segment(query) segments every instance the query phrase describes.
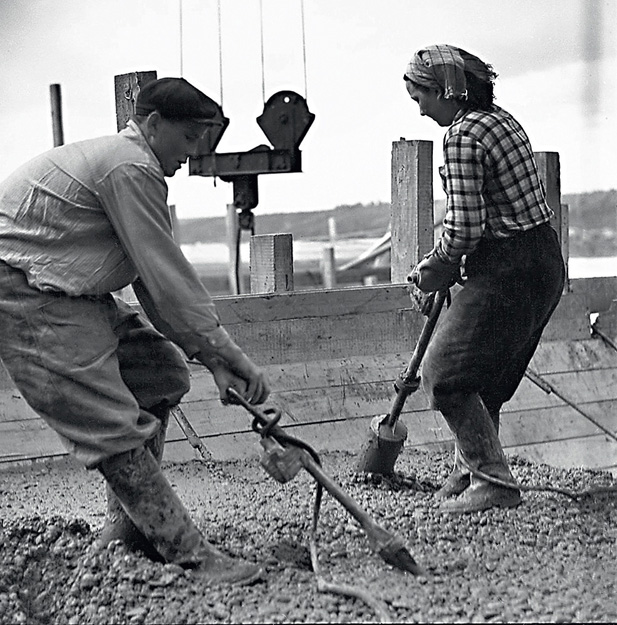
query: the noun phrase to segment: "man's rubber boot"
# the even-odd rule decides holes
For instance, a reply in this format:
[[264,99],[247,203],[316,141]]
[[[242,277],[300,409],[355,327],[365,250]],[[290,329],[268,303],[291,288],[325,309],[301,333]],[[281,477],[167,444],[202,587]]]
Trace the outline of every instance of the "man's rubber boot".
[[437,499],[446,499],[460,495],[470,484],[470,472],[464,468],[460,460],[460,452],[456,443],[455,445],[454,465],[450,474],[443,485],[433,496]]
[[[514,482],[508,467],[504,452],[501,446],[493,419],[478,394],[471,394],[460,397],[458,402],[444,408],[443,414],[454,434],[460,453],[469,466],[507,482]],[[471,474],[470,485],[456,498],[443,502],[440,507],[443,511],[453,513],[466,513],[480,511],[495,507],[516,507],[521,501],[520,490],[495,484]]]
[[204,580],[216,583],[232,583],[245,584],[254,582],[262,576],[262,568],[241,559],[228,557],[206,541],[191,519],[188,512],[165,477],[151,452],[145,446],[105,459],[98,467],[134,524],[157,551],[165,562],[177,564],[185,568],[195,569]]
[[[127,515],[124,509],[108,483],[106,483],[107,507],[105,522],[97,541],[98,549],[104,549],[111,541],[120,540],[132,551],[139,551],[154,561],[162,561],[162,558]],[[159,466],[162,460],[166,433],[169,420],[170,407],[149,409],[161,421],[161,427],[157,434],[146,442],[146,447],[150,450]]]

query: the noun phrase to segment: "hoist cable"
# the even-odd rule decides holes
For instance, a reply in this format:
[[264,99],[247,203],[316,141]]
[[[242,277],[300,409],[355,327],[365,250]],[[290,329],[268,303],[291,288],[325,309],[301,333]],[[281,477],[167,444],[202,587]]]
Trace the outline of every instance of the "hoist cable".
[[260,14],[260,40],[261,56],[262,90],[262,98],[265,105],[266,100],[265,91],[265,72],[264,49],[264,38],[263,15],[263,0],[260,0],[259,4]]
[[179,0],[179,42],[180,64],[180,76],[183,77],[183,0]]
[[304,97],[308,102],[307,76],[306,48],[305,23],[304,0],[300,0],[301,18],[302,39],[303,59],[304,85]]
[[[259,4],[260,16],[260,47],[261,61],[262,95],[263,102],[266,103],[265,82],[265,51],[263,0],[260,0]],[[302,43],[303,68],[304,90],[304,97],[307,101],[308,91],[307,69],[306,48],[307,50],[306,41],[305,14],[304,7],[304,0],[300,0],[301,25]]]
[[222,42],[222,30],[221,7],[221,0],[218,0],[217,5],[217,13],[218,35],[219,70],[220,99],[219,103],[222,109],[223,105],[223,65]]

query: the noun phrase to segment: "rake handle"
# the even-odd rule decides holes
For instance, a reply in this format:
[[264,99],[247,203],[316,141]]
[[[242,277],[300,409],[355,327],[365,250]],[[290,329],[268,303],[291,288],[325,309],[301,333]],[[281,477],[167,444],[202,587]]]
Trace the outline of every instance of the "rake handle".
[[411,392],[404,386],[415,380],[421,363],[433,334],[442,309],[448,295],[448,288],[437,292],[430,312],[425,322],[411,358],[406,368],[401,377],[404,385],[399,388],[391,406],[390,411],[382,423],[391,428],[395,425],[401,413],[407,398]]

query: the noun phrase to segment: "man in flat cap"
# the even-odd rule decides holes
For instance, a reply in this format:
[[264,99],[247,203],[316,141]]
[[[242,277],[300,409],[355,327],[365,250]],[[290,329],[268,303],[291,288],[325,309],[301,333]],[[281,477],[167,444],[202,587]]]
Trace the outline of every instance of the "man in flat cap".
[[[58,434],[70,453],[89,469],[98,468],[107,482],[108,510],[100,541],[103,545],[116,538],[165,561],[200,570],[202,575],[216,582],[247,582],[261,576],[260,566],[222,554],[206,541],[161,471],[160,464],[170,410],[190,388],[186,357],[197,359],[209,369],[224,401],[231,386],[252,404],[264,403],[270,391],[266,378],[223,329],[210,296],[173,238],[165,177],[171,177],[196,151],[198,142],[218,112],[217,104],[183,78],[165,78],[146,84],[137,97],[135,114],[121,133],[57,147],[29,161],[0,184],[0,357],[25,400]],[[112,294],[130,284],[150,321]]]

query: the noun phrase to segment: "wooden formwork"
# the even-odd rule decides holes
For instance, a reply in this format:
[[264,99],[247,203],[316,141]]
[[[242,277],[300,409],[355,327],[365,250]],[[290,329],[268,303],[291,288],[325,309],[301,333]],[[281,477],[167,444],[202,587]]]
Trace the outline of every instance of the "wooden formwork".
[[[430,154],[425,142],[401,141],[393,145],[392,211],[392,279],[399,283],[365,287],[292,292],[286,290],[293,281],[293,259],[276,247],[279,240],[289,250],[288,235],[254,238],[250,250],[261,244],[267,247],[254,257],[265,259],[261,267],[251,259],[252,285],[266,285],[272,292],[215,298],[221,321],[235,340],[269,376],[273,393],[267,405],[283,409],[282,426],[320,451],[359,451],[367,437],[371,418],[388,412],[394,393],[393,382],[409,360],[425,318],[412,308],[406,287],[402,282],[407,272],[432,245],[432,194],[427,181],[432,168],[418,163]],[[530,368],[554,389],[550,394],[526,378],[503,412],[501,436],[506,451],[558,466],[580,466],[617,471],[617,443],[597,425],[617,433],[617,349],[591,332],[590,313],[597,312],[607,335],[617,342],[617,316],[610,302],[617,297],[617,277],[569,281],[560,303],[547,328]],[[206,453],[214,459],[241,459],[259,454],[258,437],[251,429],[251,416],[240,407],[222,405],[210,374],[205,368],[191,364],[192,387],[179,407],[200,438]],[[55,434],[28,407],[0,366],[0,465],[66,455]],[[451,448],[452,436],[440,414],[431,409],[421,389],[408,398],[401,419],[409,427],[408,446],[422,448]],[[200,457],[173,418],[168,432],[165,459],[179,461]],[[560,205],[558,192],[548,194],[561,209],[556,225],[567,261],[567,208]],[[558,165],[554,153],[540,157],[541,171],[549,171],[554,180]]]
[[[405,285],[382,286],[217,298],[216,302],[225,328],[268,374],[274,391],[267,405],[283,409],[282,425],[320,451],[358,451],[366,439],[371,418],[387,412],[394,396],[393,381],[407,363],[425,319],[411,307]],[[611,431],[617,431],[617,351],[590,331],[587,298],[575,292],[565,294],[547,329],[530,367],[583,413],[553,394],[548,394],[527,378],[503,411],[501,437],[506,451],[558,466],[581,466],[615,470],[617,466],[617,444],[582,415],[588,415]],[[251,429],[251,416],[240,407],[222,406],[209,372],[201,366],[191,365],[192,388],[180,405],[212,459],[239,459],[258,454],[258,437]],[[0,464],[58,456],[65,453],[55,434],[29,409],[2,368],[0,378]],[[421,389],[408,398],[401,418],[409,430],[407,445],[424,448],[450,448],[451,435],[441,416],[431,409]],[[170,422],[165,459],[179,461],[198,457],[175,420]],[[609,325],[607,330],[617,342],[616,325]]]

